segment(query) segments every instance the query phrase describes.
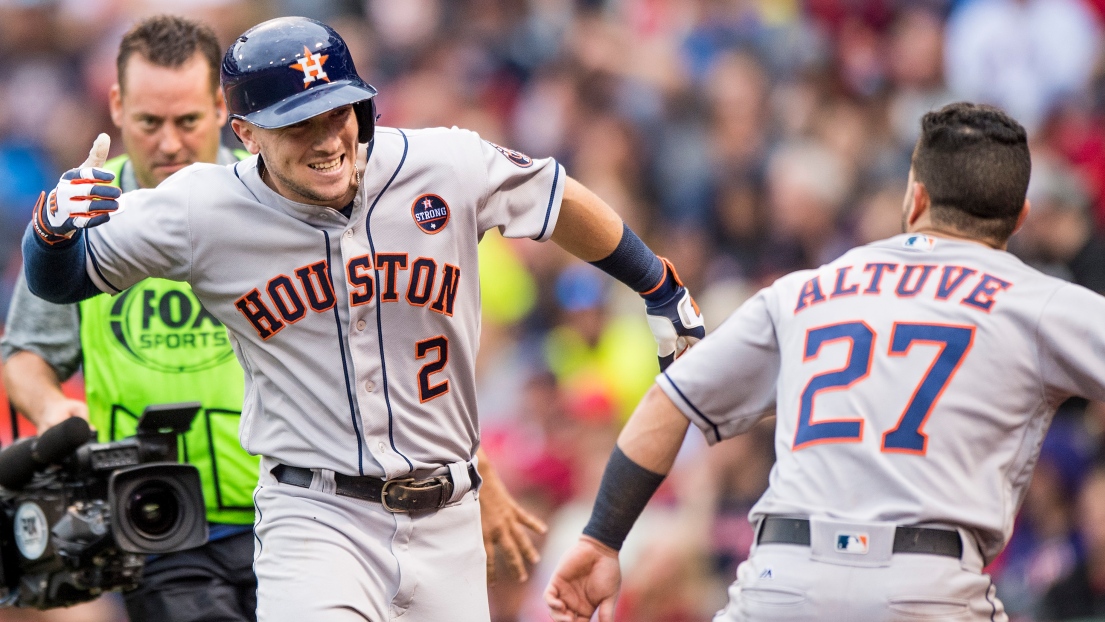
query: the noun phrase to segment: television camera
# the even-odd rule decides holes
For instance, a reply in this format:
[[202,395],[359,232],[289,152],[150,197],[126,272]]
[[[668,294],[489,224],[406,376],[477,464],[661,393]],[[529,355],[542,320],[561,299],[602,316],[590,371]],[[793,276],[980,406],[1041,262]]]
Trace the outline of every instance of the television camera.
[[94,599],[105,591],[137,587],[147,556],[174,552],[203,545],[208,537],[200,477],[194,465],[178,464],[178,435],[188,430],[201,405],[196,403],[149,406],[139,419],[136,436],[108,443],[97,443],[85,419],[71,418],[37,436],[20,440],[0,452],[0,605],[45,609],[70,605]]

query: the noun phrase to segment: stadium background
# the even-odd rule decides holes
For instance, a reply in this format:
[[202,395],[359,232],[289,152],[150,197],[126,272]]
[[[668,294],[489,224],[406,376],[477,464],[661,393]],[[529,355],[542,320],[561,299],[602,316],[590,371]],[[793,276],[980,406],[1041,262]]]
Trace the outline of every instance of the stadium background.
[[[0,318],[20,267],[19,240],[37,194],[83,158],[96,132],[113,132],[106,106],[118,40],[134,19],[162,11],[208,19],[225,45],[248,27],[272,16],[300,14],[330,22],[347,38],[362,76],[379,88],[381,124],[401,127],[460,126],[535,157],[555,156],[579,179],[608,201],[658,252],[674,260],[713,328],[750,293],[788,271],[819,265],[853,245],[897,234],[909,157],[923,111],[961,98],[999,104],[1030,130],[1034,162],[1031,218],[1012,250],[1030,263],[1105,294],[1105,56],[1101,38],[1105,0],[87,0],[0,0]],[[526,585],[501,581],[491,590],[494,622],[546,620],[539,597],[554,562],[583,526],[617,430],[655,374],[654,346],[638,298],[555,247],[490,236],[482,242],[483,336],[478,371],[483,441],[512,490],[550,523],[543,561]],[[746,512],[765,487],[773,457],[769,424],[709,451],[693,429],[678,465],[627,544],[619,620],[636,622],[708,621],[752,541]],[[1011,544],[991,569],[1013,620],[1048,619],[1044,596],[1078,567],[1088,568],[1105,600],[1105,471],[1095,470],[1105,416],[1102,405],[1070,403],[1058,414]],[[108,602],[58,614],[0,611],[0,620],[124,620],[120,607]],[[0,442],[11,441],[6,406],[0,406]],[[79,377],[66,385],[73,396],[82,394]]]

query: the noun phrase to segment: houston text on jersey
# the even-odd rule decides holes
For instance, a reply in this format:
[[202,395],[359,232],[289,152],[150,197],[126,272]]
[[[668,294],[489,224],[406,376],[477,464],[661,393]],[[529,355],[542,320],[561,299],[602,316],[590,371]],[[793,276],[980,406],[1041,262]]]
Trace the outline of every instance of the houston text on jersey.
[[[433,258],[419,257],[411,261],[406,253],[377,253],[374,262],[369,254],[351,258],[346,266],[346,276],[351,287],[349,303],[351,307],[370,304],[377,295],[376,282],[380,281],[379,298],[380,303],[398,302],[402,297],[410,306],[426,307],[431,311],[451,317],[459,288],[460,268],[447,262],[440,266]],[[308,311],[323,312],[333,308],[336,298],[327,263],[321,260],[295,269],[292,277],[282,274],[270,278],[264,288],[254,288],[236,301],[235,306],[265,341],[286,327],[302,319]],[[408,276],[405,289],[399,282],[400,271]]]

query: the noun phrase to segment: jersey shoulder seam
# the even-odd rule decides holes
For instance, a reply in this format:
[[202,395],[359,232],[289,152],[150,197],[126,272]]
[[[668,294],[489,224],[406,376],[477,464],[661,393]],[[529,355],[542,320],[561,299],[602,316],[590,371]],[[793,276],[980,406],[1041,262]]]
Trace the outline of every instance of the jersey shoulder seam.
[[783,316],[781,305],[781,298],[778,291],[773,288],[764,288],[764,305],[767,312],[768,318],[771,324],[777,351],[781,358],[781,342],[779,334],[779,325],[782,320]]
[[1063,282],[1053,289],[1041,306],[1035,322],[1034,335],[1034,345],[1036,352],[1038,375],[1037,373],[1039,391],[1042,402],[1046,405],[1048,402],[1047,390],[1045,384],[1044,375],[1045,369],[1042,354],[1040,327],[1047,308],[1059,292],[1071,284]]
[[227,166],[214,163],[202,162],[195,162],[190,165],[171,175],[169,179],[173,179],[173,183],[183,183],[180,181],[196,175],[201,175],[207,171],[226,170]]
[[480,213],[486,205],[491,193],[491,182],[484,151],[486,141],[476,133],[472,131],[472,136],[475,138],[477,151],[481,167],[480,171],[482,179],[484,183],[484,189],[480,197],[480,201],[477,207],[477,220]]
[[466,133],[475,134],[475,132],[458,128],[448,128],[440,127],[420,128],[411,129],[405,128],[383,127],[377,127],[377,133],[383,133],[394,137],[405,136],[408,141],[425,138],[423,137],[447,136]]

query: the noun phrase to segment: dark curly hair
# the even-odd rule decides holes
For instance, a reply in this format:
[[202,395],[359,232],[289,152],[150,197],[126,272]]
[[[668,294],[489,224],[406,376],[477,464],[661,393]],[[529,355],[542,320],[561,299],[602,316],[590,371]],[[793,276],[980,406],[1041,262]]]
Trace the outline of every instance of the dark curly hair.
[[915,180],[924,184],[931,199],[931,213],[934,224],[951,226],[967,234],[1004,243],[1013,233],[1024,204],[1030,175],[1031,165],[1025,128],[997,107],[961,102],[925,114],[921,121],[922,131],[913,154],[912,164]]

